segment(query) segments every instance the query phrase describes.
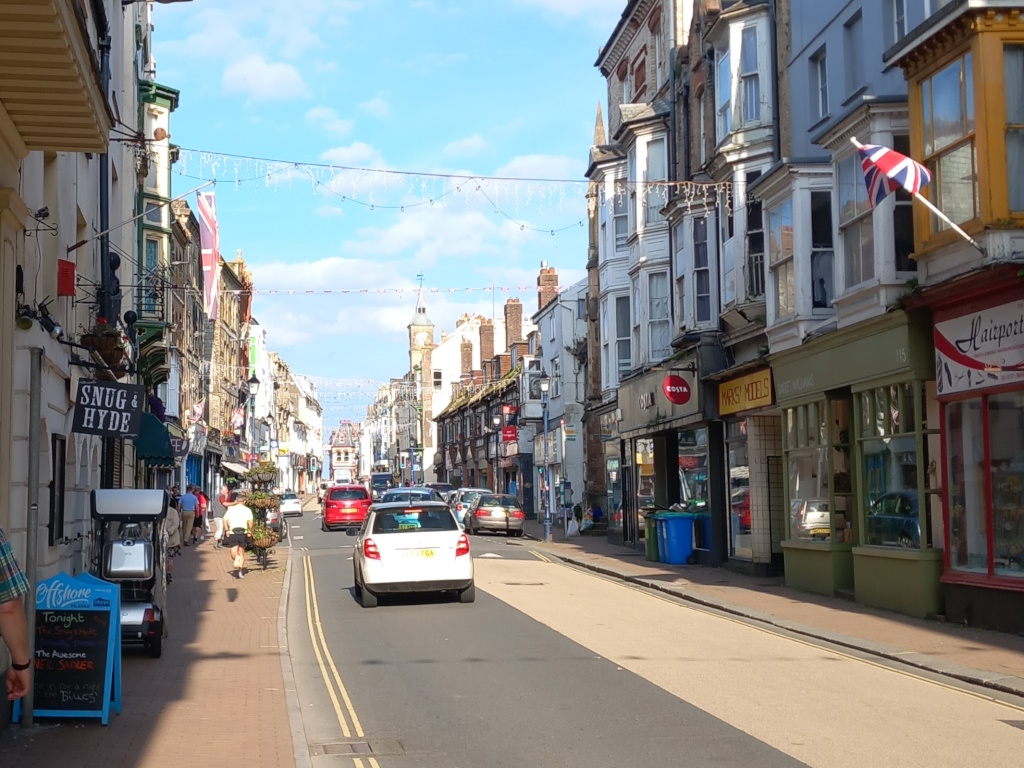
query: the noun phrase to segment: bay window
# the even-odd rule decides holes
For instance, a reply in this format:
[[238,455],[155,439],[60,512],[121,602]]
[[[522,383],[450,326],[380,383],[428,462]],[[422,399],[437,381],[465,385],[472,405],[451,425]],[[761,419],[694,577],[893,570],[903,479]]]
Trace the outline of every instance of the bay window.
[[659,272],[648,275],[648,326],[650,357],[650,361],[659,361],[668,357],[671,352],[671,325],[669,307],[669,285],[667,272]]
[[625,189],[623,185],[615,185],[617,187],[613,202],[613,222],[615,242],[615,250],[622,250],[627,248],[627,243],[629,235],[628,212],[628,200]]
[[768,252],[775,314],[775,318],[783,318],[792,314],[795,310],[794,256],[792,199],[789,199],[768,211]]
[[608,386],[617,379],[612,374],[612,370],[610,366],[610,348],[611,340],[609,334],[609,314],[608,299],[606,298],[601,300],[601,317],[600,336],[602,348],[601,366],[602,374],[602,386]]
[[644,203],[645,207],[645,223],[649,224],[664,220],[660,211],[667,202],[666,188],[663,183],[667,180],[667,167],[666,144],[664,137],[650,140],[647,145],[647,160],[646,171],[644,175],[645,187]]
[[812,308],[817,309],[831,309],[834,296],[832,211],[831,193],[824,191],[811,191],[811,264],[812,286]]
[[721,143],[731,131],[731,83],[730,54],[728,49],[717,52],[718,59],[716,71],[716,80],[715,85],[717,118],[716,123],[716,143]]
[[685,220],[675,224],[673,235],[674,249],[674,272],[676,276],[676,284],[675,288],[677,324],[680,329],[685,328],[686,316],[686,284],[685,275],[688,270],[685,261],[686,224]]
[[632,319],[633,329],[632,337],[633,345],[638,365],[643,360],[643,356],[641,342],[641,325],[642,319],[641,290],[639,276],[634,276],[631,282],[633,317]]
[[1017,213],[1024,213],[1024,45],[1017,44],[1004,46],[1004,85],[1006,116],[1006,131],[1005,135],[1008,185],[1009,211]]
[[858,154],[853,152],[838,163],[839,205],[839,227],[842,237],[844,256],[844,288],[847,290],[875,277],[872,211]]
[[622,376],[630,371],[632,366],[630,331],[630,300],[628,296],[618,296],[615,300],[616,346],[617,374],[614,381],[618,382]]
[[757,29],[753,26],[743,28],[741,36],[740,74],[743,102],[743,119],[746,124],[760,119],[760,93],[758,68]]
[[711,288],[710,269],[708,249],[708,227],[707,216],[695,218],[693,224],[693,243],[694,261],[693,270],[695,319],[697,323],[711,322]]
[[[921,191],[954,222],[960,224],[979,217],[980,209],[977,169],[978,163],[975,139],[975,122],[972,54],[968,52],[920,84],[924,163],[932,173],[933,181]],[[937,233],[949,227],[932,214],[930,230]]]

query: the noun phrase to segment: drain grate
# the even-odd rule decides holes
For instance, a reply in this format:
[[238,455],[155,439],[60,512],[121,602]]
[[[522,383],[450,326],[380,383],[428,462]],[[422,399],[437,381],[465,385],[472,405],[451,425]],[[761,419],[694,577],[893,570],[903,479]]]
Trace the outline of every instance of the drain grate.
[[397,755],[404,755],[404,749],[399,741],[392,739],[374,739],[370,740],[353,740],[309,745],[311,757],[331,755],[370,755],[374,756]]

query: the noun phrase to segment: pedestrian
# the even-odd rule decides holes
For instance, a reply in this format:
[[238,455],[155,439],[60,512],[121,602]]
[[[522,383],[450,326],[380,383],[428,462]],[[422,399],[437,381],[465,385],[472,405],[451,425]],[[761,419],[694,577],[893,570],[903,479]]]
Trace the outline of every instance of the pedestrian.
[[223,519],[225,534],[224,540],[233,557],[233,565],[236,570],[236,577],[240,579],[244,577],[245,553],[248,542],[248,536],[253,526],[254,521],[251,509],[241,502],[237,494],[232,493],[229,503],[225,511]]
[[6,675],[6,689],[8,702],[26,696],[31,683],[28,629],[23,598],[29,591],[28,581],[14,557],[12,548],[2,528],[0,528],[0,636],[8,648],[12,661]]
[[173,582],[174,558],[179,555],[182,541],[181,524],[181,519],[176,505],[169,500],[167,511],[163,525],[163,531],[167,538],[167,548],[166,579],[168,584]]
[[178,507],[181,517],[181,531],[184,546],[189,546],[189,537],[195,542],[194,527],[194,523],[198,506],[198,499],[193,492],[193,486],[187,485],[184,493],[178,498]]
[[205,495],[198,486],[193,486],[192,491],[197,499],[197,510],[193,525],[192,533],[193,543],[201,542],[205,537],[204,521],[207,513],[208,501]]
[[231,492],[229,487],[225,485],[221,487],[218,497],[214,500],[210,506],[214,528],[215,543],[214,548],[219,549],[223,547],[224,530],[223,517],[227,506],[231,500]]

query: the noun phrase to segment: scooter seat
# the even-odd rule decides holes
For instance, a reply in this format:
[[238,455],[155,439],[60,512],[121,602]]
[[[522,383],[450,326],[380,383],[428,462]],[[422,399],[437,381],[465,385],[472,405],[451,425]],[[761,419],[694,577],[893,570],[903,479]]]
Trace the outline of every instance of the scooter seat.
[[104,560],[104,577],[113,580],[147,580],[153,578],[154,568],[153,546],[151,542],[144,540],[128,540],[122,541],[109,542],[105,545]]

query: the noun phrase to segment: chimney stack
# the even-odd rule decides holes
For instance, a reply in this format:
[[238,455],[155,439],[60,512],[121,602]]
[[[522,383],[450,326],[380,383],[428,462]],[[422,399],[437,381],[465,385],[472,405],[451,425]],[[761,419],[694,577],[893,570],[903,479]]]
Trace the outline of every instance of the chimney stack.
[[482,320],[479,329],[479,339],[481,364],[492,359],[495,353],[494,344],[494,327],[492,319],[487,318]]
[[518,298],[509,298],[504,307],[505,319],[506,349],[510,350],[513,344],[522,340],[523,310],[522,306]]
[[465,376],[471,373],[472,369],[473,355],[473,347],[472,342],[468,339],[464,339],[461,343],[460,349],[461,357],[461,374]]
[[540,273],[537,280],[538,292],[538,311],[543,309],[556,300],[559,292],[559,282],[557,272],[554,267],[548,267],[546,261],[542,261],[541,266]]

